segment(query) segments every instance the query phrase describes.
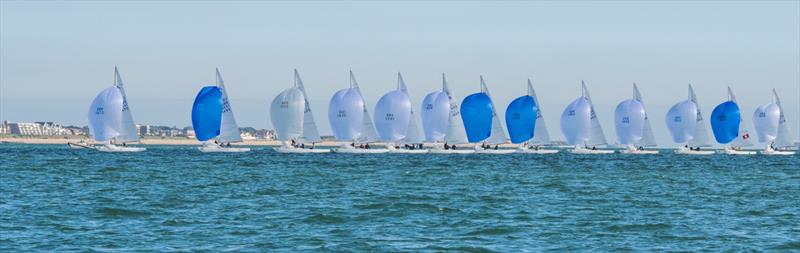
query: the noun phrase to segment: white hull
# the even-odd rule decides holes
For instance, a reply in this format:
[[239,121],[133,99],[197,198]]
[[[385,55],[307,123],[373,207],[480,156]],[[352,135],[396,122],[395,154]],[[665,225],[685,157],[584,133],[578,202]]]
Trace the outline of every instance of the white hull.
[[134,147],[123,146],[111,145],[103,145],[99,146],[94,146],[95,149],[102,152],[141,152],[146,150],[146,148]]
[[677,154],[692,155],[711,155],[716,153],[715,151],[711,150],[701,150],[695,151],[683,148],[682,148],[675,150],[676,155]]
[[428,153],[433,154],[471,154],[475,152],[474,150],[468,149],[455,149],[457,150],[450,149],[444,150],[446,149],[430,149],[428,152]]
[[363,149],[357,148],[336,148],[331,151],[335,153],[357,154],[376,154],[387,153],[390,151],[387,149]]
[[477,154],[509,154],[514,153],[517,151],[513,149],[482,149],[480,150],[475,150],[474,153]]
[[516,153],[533,154],[554,154],[559,152],[559,150],[551,149],[518,149],[514,152]]
[[570,153],[575,154],[612,154],[616,151],[612,150],[606,150],[596,149],[596,150],[580,148],[578,148],[570,150]]
[[273,150],[279,153],[329,153],[332,151],[329,149],[320,149],[314,148],[316,149],[299,148],[289,147],[285,147],[281,146],[283,147],[277,147],[273,148]]
[[74,149],[93,149],[94,147],[89,145],[86,143],[72,143],[70,142],[66,144],[68,144],[69,148]]
[[424,154],[429,152],[428,150],[424,149],[416,149],[412,150],[408,149],[390,149],[388,153],[397,154]]
[[734,149],[726,148],[727,149],[719,150],[719,153],[723,154],[734,155],[754,155],[758,152],[754,151],[735,150]]
[[209,145],[207,146],[198,147],[198,148],[201,152],[208,153],[231,153],[246,152],[250,151],[250,148],[243,148],[227,147],[223,147],[215,145]]
[[624,150],[619,150],[619,153],[624,154],[657,154],[660,152],[656,150],[646,150],[626,149]]
[[766,155],[794,155],[795,153],[796,152],[790,151],[780,150],[776,150],[770,147],[769,147],[765,150],[760,152],[761,154]]

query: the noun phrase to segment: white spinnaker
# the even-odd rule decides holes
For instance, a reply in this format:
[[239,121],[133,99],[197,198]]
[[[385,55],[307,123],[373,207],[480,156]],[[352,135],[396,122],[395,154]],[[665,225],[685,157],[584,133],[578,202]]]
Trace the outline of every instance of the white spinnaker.
[[560,120],[560,128],[568,144],[577,146],[584,145],[588,145],[590,127],[591,123],[591,106],[589,100],[585,96],[581,96],[569,104],[562,113]]
[[542,106],[536,95],[535,91],[533,87],[530,79],[528,79],[528,95],[533,97],[535,104],[537,108],[537,116],[535,124],[534,135],[533,139],[531,140],[531,144],[542,145],[550,143],[549,133],[546,126],[542,112]]
[[322,141],[319,135],[318,128],[315,122],[311,107],[309,102],[309,98],[304,87],[302,80],[299,75],[298,71],[295,68],[294,72],[294,76],[295,84],[299,90],[303,93],[304,99],[304,112],[303,129],[303,133],[300,137],[300,142],[309,142],[313,143]]
[[232,108],[230,104],[224,82],[218,69],[216,69],[216,73],[217,85],[220,89],[222,97],[222,116],[220,130],[220,134],[217,138],[218,141],[223,143],[228,142],[242,142],[241,135],[233,113]]
[[305,97],[302,92],[302,91],[295,87],[284,90],[273,99],[270,109],[270,116],[273,126],[275,129],[278,140],[285,141],[293,140],[298,138],[303,134],[304,118],[303,113],[305,105]]
[[665,121],[672,138],[675,143],[685,143],[691,141],[695,132],[697,121],[697,106],[690,100],[684,100],[672,106],[667,113]]
[[[403,140],[404,143],[412,144],[417,143],[423,143],[423,138],[420,133],[419,128],[415,114],[412,106],[411,108],[409,124],[407,128],[406,136]],[[410,96],[406,85],[400,73],[398,71],[398,83],[400,91],[406,94],[410,101]]]
[[117,86],[121,94],[122,98],[121,119],[119,131],[119,135],[114,139],[121,142],[134,142],[139,141],[139,137],[132,115],[129,104],[127,99],[122,80],[117,68],[115,66],[115,86]]
[[[752,146],[753,144],[750,138],[749,131],[745,128],[742,117],[740,118],[738,134],[737,138],[731,142],[731,147],[739,147]],[[728,86],[728,93],[730,101],[737,102],[735,96],[732,91],[733,90]],[[740,116],[741,114],[741,106],[740,109]]]
[[462,144],[467,143],[466,131],[463,124],[460,113],[459,104],[458,100],[455,99],[455,97],[449,88],[445,75],[446,74],[442,74],[442,90],[448,95],[450,109],[449,114],[449,123],[447,133],[444,141],[451,144]]
[[489,98],[491,103],[492,109],[492,126],[491,133],[490,137],[485,140],[486,143],[493,144],[499,144],[506,143],[508,140],[501,121],[496,111],[497,109],[494,103],[490,92],[482,76],[481,75],[480,82],[481,92],[485,93]]
[[588,101],[591,109],[590,116],[590,123],[589,134],[587,144],[590,145],[607,145],[607,141],[602,129],[602,128],[595,110],[588,90],[584,82],[582,80],[582,90],[584,95]]
[[782,108],[780,100],[775,89],[773,89],[773,95],[774,103],[779,107],[780,113],[777,137],[774,142],[773,146],[781,148],[788,147],[794,147],[795,145],[792,136],[790,132],[785,118],[785,114]]
[[441,91],[435,91],[426,95],[422,102],[421,115],[423,128],[425,135],[425,139],[430,142],[439,142],[444,140],[448,131],[450,110],[449,98],[445,92]]
[[372,119],[369,114],[366,102],[362,94],[359,86],[356,80],[352,71],[350,71],[350,75],[351,87],[357,90],[363,105],[363,117],[362,124],[361,133],[357,140],[360,143],[365,143],[374,142],[378,141],[378,136],[375,129]]
[[336,92],[331,99],[329,106],[328,117],[332,132],[337,140],[342,141],[355,141],[361,134],[364,118],[364,103],[358,90],[354,88],[347,88]]
[[88,111],[88,116],[90,133],[97,142],[108,141],[120,135],[120,128],[123,116],[122,115],[123,102],[124,100],[121,92],[117,86],[111,86],[101,91],[92,102]]
[[692,135],[692,139],[688,143],[688,145],[696,147],[707,147],[711,146],[710,141],[709,135],[705,121],[701,111],[701,108],[696,95],[691,84],[688,85],[689,95],[689,100],[695,104],[696,108],[696,122],[694,131]]
[[382,141],[387,142],[397,142],[403,140],[407,137],[407,132],[409,129],[409,122],[411,119],[411,102],[406,93],[400,90],[395,90],[387,93],[379,99],[376,105],[374,113],[375,121],[375,126]]
[[634,92],[634,99],[641,103],[642,106],[645,111],[645,115],[643,128],[642,139],[635,144],[639,146],[652,147],[657,146],[652,128],[650,123],[645,104],[641,95],[639,91],[638,87],[634,82],[633,86]]
[[753,115],[753,124],[756,132],[758,136],[758,141],[762,143],[771,142],[777,138],[778,133],[778,129],[780,118],[780,110],[778,106],[773,103],[758,106]]
[[641,141],[644,133],[645,118],[646,119],[644,106],[637,99],[627,99],[618,104],[615,110],[614,120],[617,140],[618,144],[631,146]]

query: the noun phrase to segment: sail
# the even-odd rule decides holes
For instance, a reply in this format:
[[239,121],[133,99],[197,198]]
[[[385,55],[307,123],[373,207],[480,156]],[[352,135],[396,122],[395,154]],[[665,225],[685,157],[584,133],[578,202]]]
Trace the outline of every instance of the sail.
[[782,108],[780,100],[775,89],[773,89],[773,96],[774,102],[778,107],[780,112],[777,137],[774,142],[773,146],[781,148],[788,147],[794,147],[795,143],[793,142],[793,138],[790,132],[785,118],[785,114]]
[[639,142],[643,138],[646,116],[644,107],[637,99],[627,99],[618,104],[615,110],[614,120],[617,139],[617,143],[623,145],[633,145]]
[[482,76],[480,78],[481,91],[487,95],[490,99],[490,101],[492,112],[492,126],[491,135],[486,142],[492,144],[498,144],[507,142],[508,138],[506,134],[500,119],[496,111],[496,107],[491,99],[491,95],[485,82]]
[[468,140],[471,143],[477,143],[488,139],[492,133],[492,121],[493,110],[490,98],[486,93],[481,92],[469,95],[463,100],[461,108],[461,113]]
[[358,142],[374,142],[378,140],[378,138],[372,119],[369,114],[366,103],[365,99],[364,99],[359,86],[356,80],[352,71],[350,71],[350,77],[351,87],[357,90],[363,105],[362,122],[361,133],[358,138]]
[[532,80],[528,79],[528,95],[534,99],[534,104],[537,110],[536,111],[537,113],[535,125],[534,136],[531,142],[534,144],[549,144],[550,140],[549,133],[546,126],[543,115],[540,101],[537,97],[531,81]]
[[92,102],[88,111],[88,117],[90,133],[96,141],[107,141],[120,135],[120,125],[122,121],[123,96],[117,86],[111,86],[101,91]]
[[387,142],[396,142],[406,138],[409,127],[409,122],[411,119],[411,102],[406,93],[400,90],[396,90],[387,93],[378,100],[374,111],[375,125],[378,133],[382,141]]
[[758,136],[758,141],[762,143],[771,142],[777,138],[778,133],[778,129],[780,118],[781,113],[779,107],[773,103],[763,105],[759,106],[755,111],[753,117],[753,121],[754,127]]
[[359,91],[355,88],[349,88],[337,91],[330,100],[329,106],[328,117],[332,132],[337,140],[342,141],[354,141],[361,134],[364,118],[364,104]]
[[270,116],[272,124],[275,129],[278,140],[285,141],[294,140],[300,137],[304,131],[304,123],[305,97],[299,88],[290,88],[283,91],[274,98],[271,104],[270,111]]
[[649,119],[644,101],[639,91],[638,86],[634,83],[633,85],[634,99],[638,101],[642,106],[645,112],[645,115],[643,128],[642,139],[637,142],[636,145],[641,146],[652,147],[657,146],[651,125]]
[[[731,142],[731,146],[736,147],[752,146],[753,144],[750,139],[750,135],[747,129],[745,127],[740,113],[739,117],[739,121],[737,137]],[[728,93],[729,97],[732,102],[736,103],[736,99],[730,87],[728,87]]]
[[517,144],[526,142],[534,137],[534,133],[537,116],[537,108],[535,103],[533,97],[526,95],[515,99],[508,105],[505,116],[506,123],[511,141],[512,143]]
[[209,140],[216,137],[220,134],[220,127],[221,123],[223,106],[222,105],[222,94],[219,88],[215,86],[206,86],[199,91],[194,101],[192,109],[192,125],[196,138],[201,142]]
[[590,145],[606,145],[607,141],[598,118],[595,110],[588,90],[584,82],[582,80],[582,91],[584,95],[588,101],[590,106],[590,123],[589,134],[587,144]]
[[706,147],[711,145],[708,132],[706,125],[705,120],[702,114],[701,108],[692,86],[691,84],[688,85],[689,95],[689,100],[695,104],[696,108],[696,122],[694,131],[692,135],[692,139],[687,144],[691,146],[702,147]]
[[[414,111],[412,106],[410,117],[409,124],[407,128],[406,137],[403,139],[404,143],[423,143],[422,137],[419,132],[419,129]],[[408,90],[406,85],[400,73],[398,71],[398,80],[399,90],[403,92],[410,99],[410,95],[408,94]]]
[[571,102],[564,110],[560,118],[560,128],[565,137],[568,144],[575,145],[589,145],[589,134],[591,122],[591,106],[588,98],[582,96]]
[[225,87],[224,82],[222,78],[218,69],[216,69],[217,87],[219,87],[221,92],[222,98],[222,119],[220,129],[220,134],[218,138],[219,142],[242,142],[241,134],[236,123],[232,109],[228,98],[228,94]]
[[464,126],[458,101],[455,99],[453,94],[449,88],[444,72],[442,75],[442,91],[445,92],[448,97],[450,109],[449,110],[449,117],[448,121],[449,123],[447,133],[444,141],[453,144],[462,144],[467,142],[466,130]]
[[139,136],[134,122],[130,108],[124,88],[122,80],[117,68],[115,66],[115,86],[117,86],[121,94],[123,103],[121,108],[122,112],[121,116],[122,116],[120,124],[119,135],[115,139],[122,142],[135,142],[139,140]]
[[296,87],[301,91],[304,97],[305,102],[304,109],[303,128],[303,132],[300,137],[301,142],[320,142],[321,140],[318,130],[318,128],[315,122],[311,107],[309,102],[309,98],[307,94],[302,81],[297,70],[295,68],[294,73],[294,78]]
[[665,119],[667,127],[674,143],[683,143],[691,141],[695,132],[697,122],[696,118],[698,114],[697,111],[697,106],[690,100],[684,100],[684,101],[677,103],[671,107],[668,111]]
[[449,125],[450,107],[449,99],[446,93],[442,91],[435,91],[426,95],[422,103],[421,115],[423,128],[426,140],[432,142],[443,141],[447,133]]
[[738,105],[732,101],[727,101],[720,104],[712,110],[711,121],[712,131],[717,142],[721,144],[726,144],[737,138],[739,130],[740,114]]

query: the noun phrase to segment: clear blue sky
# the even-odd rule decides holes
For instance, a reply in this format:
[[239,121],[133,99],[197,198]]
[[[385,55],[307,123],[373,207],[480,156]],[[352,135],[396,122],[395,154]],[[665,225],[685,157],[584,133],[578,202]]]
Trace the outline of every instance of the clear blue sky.
[[525,91],[525,80],[532,76],[553,138],[564,139],[558,128],[558,118],[565,105],[578,96],[580,80],[587,81],[608,139],[614,140],[612,120],[614,105],[631,96],[631,82],[637,82],[644,96],[658,141],[663,145],[670,145],[662,117],[671,104],[686,98],[686,83],[694,83],[706,114],[726,97],[725,86],[731,85],[738,96],[748,128],[752,129],[751,114],[758,105],[769,102],[771,87],[779,89],[794,137],[800,136],[800,2],[796,1],[606,2],[388,2],[181,2],[0,2],[0,120],[25,121],[52,120],[68,124],[85,125],[87,107],[97,92],[113,82],[113,65],[120,66],[136,123],[190,126],[190,106],[199,88],[214,81],[214,67],[221,67],[238,121],[244,126],[269,127],[268,102],[283,89],[291,85],[292,68],[298,68],[306,83],[322,134],[328,134],[327,101],[336,90],[347,86],[347,70],[353,68],[371,108],[380,95],[395,87],[395,72],[402,71],[416,105],[426,93],[439,88],[441,72],[446,72],[458,98],[478,90],[478,74],[485,75],[496,104],[504,110],[507,104]]

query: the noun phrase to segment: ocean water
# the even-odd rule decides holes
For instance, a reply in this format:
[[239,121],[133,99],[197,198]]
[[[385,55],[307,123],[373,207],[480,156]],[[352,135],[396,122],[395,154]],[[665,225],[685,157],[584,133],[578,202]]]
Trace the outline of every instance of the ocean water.
[[562,153],[555,155],[358,155],[333,154],[283,155],[258,146],[253,152],[237,154],[203,154],[188,146],[150,146],[144,153],[112,154],[70,149],[63,145],[0,144],[0,252],[63,251],[225,251],[290,252],[320,251],[427,252],[620,251],[800,251],[800,154],[790,157],[684,156],[669,154],[636,156],[632,155],[581,156]]

